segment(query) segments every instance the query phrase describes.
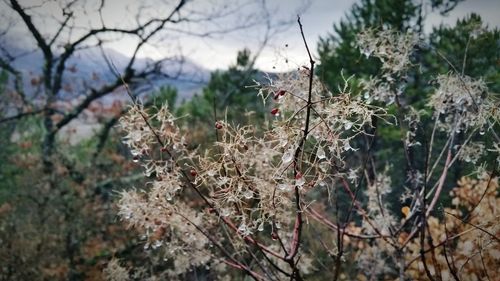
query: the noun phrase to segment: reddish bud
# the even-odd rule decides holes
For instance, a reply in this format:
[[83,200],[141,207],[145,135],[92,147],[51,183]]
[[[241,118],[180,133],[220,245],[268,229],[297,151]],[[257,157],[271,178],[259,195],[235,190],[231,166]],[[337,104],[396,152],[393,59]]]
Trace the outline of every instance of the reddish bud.
[[280,89],[282,90],[280,90],[276,92],[275,91],[274,98],[276,100],[278,100],[279,99],[286,94],[286,90]]
[[211,214],[215,213],[215,209],[213,208],[208,208],[208,212]]
[[223,124],[221,122],[217,121],[215,124],[215,128],[218,129],[222,129],[223,128]]
[[302,178],[302,176],[301,172],[297,172],[296,176],[295,177],[296,181],[297,180],[301,178]]
[[166,232],[166,228],[162,226],[160,226],[154,231],[152,236],[150,237],[154,240],[160,240],[164,236]]
[[274,231],[271,233],[271,237],[273,240],[277,240],[279,238],[277,233]]
[[271,114],[277,116],[279,113],[279,109],[278,108],[274,108],[271,110]]
[[195,177],[197,175],[197,171],[193,169],[191,169],[190,172],[191,176]]
[[162,151],[160,152],[166,152],[167,150],[167,148],[166,147],[162,147],[160,150]]

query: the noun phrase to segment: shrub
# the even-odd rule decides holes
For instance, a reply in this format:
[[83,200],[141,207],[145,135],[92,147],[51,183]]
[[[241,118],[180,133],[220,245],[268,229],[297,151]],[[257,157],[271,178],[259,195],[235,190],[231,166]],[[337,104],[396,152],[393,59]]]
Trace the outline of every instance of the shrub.
[[[387,30],[368,29],[359,34],[358,45],[363,54],[377,58],[383,63],[380,74],[362,82],[358,93],[350,89],[351,77],[343,78],[345,84],[333,93],[314,77],[315,62],[308,52],[310,65],[255,86],[264,102],[271,104],[272,124],[260,134],[253,125],[243,126],[231,125],[230,120],[218,120],[213,126],[219,140],[207,151],[187,150],[189,140],[176,125],[176,119],[165,106],[152,111],[135,102],[119,124],[126,133],[124,143],[130,147],[135,161],[140,162],[149,181],[145,189],[122,191],[119,204],[121,217],[132,227],[141,231],[145,238],[145,248],[162,255],[168,278],[176,278],[190,270],[206,273],[214,278],[228,276],[227,268],[234,268],[257,280],[320,278],[326,275],[338,279],[394,279],[417,278],[424,273],[431,280],[457,276],[482,278],[494,274],[493,262],[498,256],[498,238],[496,179],[494,171],[482,176],[485,170],[495,171],[499,167],[497,162],[484,163],[486,150],[498,157],[498,143],[489,148],[483,141],[487,138],[497,143],[498,102],[492,98],[485,83],[460,73],[436,74],[436,86],[424,110],[414,109],[405,96],[406,74],[413,65],[411,57],[420,42],[414,35]],[[378,136],[380,127],[398,129],[403,148],[405,167],[396,167],[388,163],[378,163],[375,152],[384,148]],[[451,167],[461,161],[477,164],[480,182],[465,177],[451,193],[453,208],[444,208],[444,213],[439,210],[450,181],[448,175]],[[391,177],[399,172],[406,175],[404,186],[393,185]],[[488,212],[487,223],[479,220],[481,212]],[[347,262],[348,257],[355,258],[356,263]]]

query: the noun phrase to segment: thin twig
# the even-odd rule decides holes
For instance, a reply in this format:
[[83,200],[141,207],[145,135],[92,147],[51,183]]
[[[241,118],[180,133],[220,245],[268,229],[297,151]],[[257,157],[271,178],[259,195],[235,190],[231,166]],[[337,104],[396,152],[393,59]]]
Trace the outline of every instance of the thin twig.
[[[300,20],[300,15],[297,18],[302,38],[308,54],[310,63],[309,83],[307,104],[305,124],[303,132],[303,136],[300,141],[294,155],[294,177],[296,178],[299,172],[300,166],[300,161],[299,156],[305,144],[309,130],[310,117],[311,113],[312,89],[314,73],[314,67],[315,63],[309,50],[305,37],[302,24]],[[300,239],[303,221],[302,216],[302,210],[300,204],[300,198],[299,187],[295,185],[294,189],[295,197],[296,213],[296,217],[293,234],[292,243],[290,249],[290,253],[286,256],[286,260],[290,261],[292,264],[294,258],[297,254],[300,243]]]
[[485,229],[484,228],[466,221],[455,215],[446,211],[444,211],[444,213],[458,220],[459,220],[465,224],[472,226],[474,228],[479,230],[483,232],[499,243],[500,243],[500,238],[498,237],[494,234]]

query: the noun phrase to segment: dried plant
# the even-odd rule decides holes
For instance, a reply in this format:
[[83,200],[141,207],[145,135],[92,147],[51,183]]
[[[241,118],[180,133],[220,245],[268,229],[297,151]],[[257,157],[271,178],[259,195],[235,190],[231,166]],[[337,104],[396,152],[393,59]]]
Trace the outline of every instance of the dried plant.
[[[159,251],[173,265],[168,271],[169,278],[176,278],[189,270],[206,267],[221,279],[228,274],[228,268],[238,269],[256,280],[300,280],[324,265],[308,247],[317,242],[331,259],[333,280],[346,278],[346,256],[357,259],[356,277],[360,280],[419,278],[424,273],[428,279],[444,280],[453,276],[475,277],[495,276],[493,262],[498,256],[498,200],[495,173],[477,182],[465,177],[451,194],[455,208],[445,208],[443,222],[435,217],[450,167],[458,161],[483,163],[485,151],[498,154],[498,138],[493,130],[499,115],[494,109],[498,104],[490,97],[485,83],[458,73],[437,75],[437,88],[429,99],[427,115],[405,104],[405,74],[412,65],[410,56],[418,42],[413,35],[402,34],[389,30],[380,31],[368,30],[359,35],[359,47],[365,55],[378,57],[382,62],[380,75],[362,83],[361,93],[353,92],[350,87],[351,77],[344,79],[345,84],[336,92],[331,92],[314,75],[315,62],[310,53],[298,19],[310,63],[294,72],[254,85],[264,102],[270,104],[271,125],[260,134],[254,126],[233,126],[229,120],[216,120],[213,128],[218,138],[211,149],[204,151],[188,151],[188,141],[176,124],[176,119],[165,106],[152,111],[135,102],[119,124],[126,133],[124,142],[131,150],[134,161],[140,162],[149,181],[145,188],[122,191],[119,204],[121,217],[132,227],[142,232],[145,238],[145,248]],[[399,129],[407,163],[407,186],[404,193],[393,185],[391,178],[392,166],[383,164],[384,171],[378,171],[372,152],[380,125]],[[315,232],[316,225],[328,229],[327,240],[305,241],[304,236]],[[387,196],[398,191],[402,198],[401,213],[394,212]],[[492,148],[477,140],[487,134],[497,141]],[[424,145],[427,153],[409,153]],[[422,128],[423,121],[433,123],[434,127]],[[446,141],[437,143],[438,135]],[[417,160],[426,165],[416,165]],[[497,169],[490,164],[487,169]]]

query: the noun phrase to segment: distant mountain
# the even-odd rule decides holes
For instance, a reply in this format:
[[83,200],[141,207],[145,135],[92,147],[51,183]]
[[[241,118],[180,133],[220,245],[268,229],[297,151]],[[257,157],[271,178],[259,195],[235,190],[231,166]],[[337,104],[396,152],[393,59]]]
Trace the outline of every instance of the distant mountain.
[[[63,100],[69,100],[86,93],[89,87],[97,88],[115,79],[114,75],[110,70],[104,58],[101,50],[97,48],[90,48],[77,51],[66,63],[67,70],[64,74],[62,94],[58,97]],[[167,75],[157,75],[146,81],[139,81],[135,91],[146,92],[152,92],[164,86],[171,86],[178,89],[178,100],[188,100],[207,83],[211,72],[188,59],[174,59],[161,62],[161,69]],[[26,94],[30,97],[35,97],[42,74],[43,58],[40,50],[31,51],[18,46],[2,46],[17,58],[13,63],[15,68],[23,72]],[[128,63],[130,58],[112,49],[104,49],[105,55],[116,67],[121,72]],[[152,66],[157,62],[149,58],[137,58],[133,65],[134,70],[140,71]],[[100,99],[105,103],[111,102],[119,95],[113,94]]]

